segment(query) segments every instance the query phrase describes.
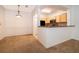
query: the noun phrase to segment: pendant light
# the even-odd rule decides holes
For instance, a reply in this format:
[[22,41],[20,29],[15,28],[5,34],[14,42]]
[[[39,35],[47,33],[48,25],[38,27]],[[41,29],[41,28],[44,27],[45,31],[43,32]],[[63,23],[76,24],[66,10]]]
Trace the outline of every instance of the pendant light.
[[19,8],[20,10],[20,5],[18,5],[18,9],[16,17],[20,18],[21,16],[20,12]]

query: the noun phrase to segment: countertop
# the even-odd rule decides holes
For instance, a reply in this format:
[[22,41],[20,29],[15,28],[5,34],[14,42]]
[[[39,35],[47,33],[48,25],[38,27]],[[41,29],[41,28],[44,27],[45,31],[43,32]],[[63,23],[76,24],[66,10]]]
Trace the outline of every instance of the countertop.
[[38,26],[38,28],[54,28],[65,27],[75,27],[75,25],[70,25],[66,26],[53,26],[49,27],[45,26]]

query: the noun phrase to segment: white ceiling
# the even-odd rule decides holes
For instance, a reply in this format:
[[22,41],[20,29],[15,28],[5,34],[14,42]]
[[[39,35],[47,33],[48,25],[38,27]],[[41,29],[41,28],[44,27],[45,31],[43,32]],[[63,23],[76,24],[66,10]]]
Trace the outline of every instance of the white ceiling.
[[40,8],[41,9],[48,7],[53,9],[60,10],[67,10],[69,8],[67,8],[63,5],[41,5]]
[[[20,5],[20,11],[27,12],[32,12],[34,10],[35,6],[33,5],[28,5],[28,7],[27,7],[24,5]],[[18,6],[16,5],[3,5],[3,6],[6,10],[17,11],[18,10]]]
[[[66,7],[59,5],[41,5],[40,7],[41,11],[43,8],[47,8],[47,7],[52,9],[52,13],[53,13],[59,10],[64,11],[68,10],[67,9]],[[28,7],[25,7],[25,5],[20,5],[20,11],[27,12],[32,12],[36,6],[37,5],[28,5]],[[17,11],[18,10],[18,6],[16,5],[3,5],[3,6],[6,10]],[[37,8],[36,7],[36,9],[37,9]]]
[[55,13],[59,11],[63,11],[61,12],[66,11],[67,11],[68,8],[65,7],[60,5],[42,5],[44,6],[40,6],[40,8],[41,10],[45,8],[49,8],[52,12],[50,13]]

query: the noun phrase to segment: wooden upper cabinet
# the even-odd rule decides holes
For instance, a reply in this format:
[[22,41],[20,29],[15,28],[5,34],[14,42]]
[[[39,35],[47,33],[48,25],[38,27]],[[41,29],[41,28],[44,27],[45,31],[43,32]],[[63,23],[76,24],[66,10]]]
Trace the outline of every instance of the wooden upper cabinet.
[[61,22],[67,22],[67,13],[65,13],[60,16]]
[[61,20],[60,16],[56,16],[56,22],[60,22],[61,21],[60,18]]
[[56,22],[67,22],[67,13],[64,13],[64,14],[57,16],[56,17]]

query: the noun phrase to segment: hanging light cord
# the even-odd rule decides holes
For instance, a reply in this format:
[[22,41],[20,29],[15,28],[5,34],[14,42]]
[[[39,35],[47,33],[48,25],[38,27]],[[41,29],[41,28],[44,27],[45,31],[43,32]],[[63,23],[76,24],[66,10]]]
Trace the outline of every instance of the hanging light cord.
[[18,5],[18,15],[20,15],[20,9],[19,11],[20,5]]

